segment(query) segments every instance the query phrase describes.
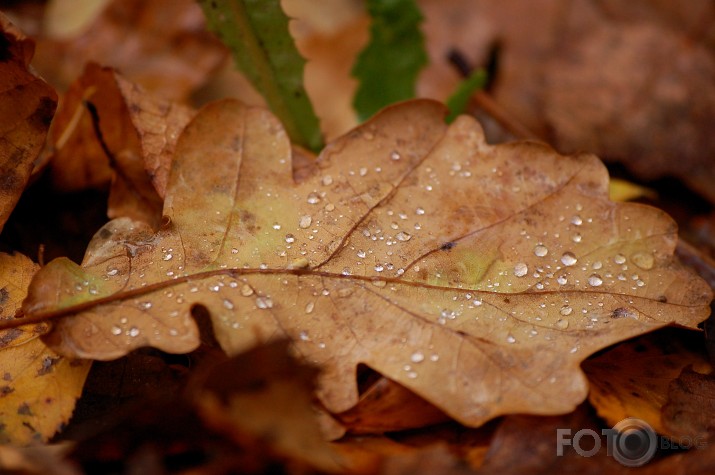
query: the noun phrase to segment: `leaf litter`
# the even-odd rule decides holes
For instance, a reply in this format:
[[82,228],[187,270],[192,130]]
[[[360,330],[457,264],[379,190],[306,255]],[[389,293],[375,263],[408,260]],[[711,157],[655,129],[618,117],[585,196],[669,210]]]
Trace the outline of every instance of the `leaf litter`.
[[530,143],[488,146],[476,121],[462,116],[447,128],[442,105],[426,100],[398,104],[328,145],[315,162],[313,174],[297,182],[292,177],[290,143],[276,119],[267,112],[226,99],[201,110],[179,139],[166,193],[163,228],[154,234],[145,224],[122,218],[110,222],[95,235],[81,268],[63,258],[49,263],[34,279],[22,308],[26,316],[71,315],[59,320],[44,341],[61,354],[108,360],[148,345],[176,354],[193,350],[200,340],[190,310],[197,305],[209,310],[217,340],[230,355],[270,339],[289,337],[297,353],[322,367],[317,394],[329,412],[343,412],[356,404],[355,368],[360,363],[399,383],[466,425],[477,426],[503,413],[557,414],[569,412],[587,396],[587,383],[578,365],[592,353],[611,344],[673,323],[693,328],[709,314],[710,287],[671,259],[676,240],[675,224],[664,212],[641,205],[608,201],[606,168],[592,155],[561,157],[546,146]]

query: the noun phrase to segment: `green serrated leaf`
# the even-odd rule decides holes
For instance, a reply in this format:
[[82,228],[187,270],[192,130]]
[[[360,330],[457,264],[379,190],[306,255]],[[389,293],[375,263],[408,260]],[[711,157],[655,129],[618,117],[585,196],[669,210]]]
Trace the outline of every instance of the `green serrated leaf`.
[[288,29],[289,20],[281,8],[279,0],[200,0],[210,28],[231,49],[237,66],[263,96],[272,110],[280,119],[293,142],[315,151],[320,150],[323,145],[318,120],[303,85],[303,74],[305,61],[298,52]]
[[419,28],[423,18],[421,13],[414,0],[367,0],[366,5],[372,19],[370,43],[360,52],[351,74],[360,81],[353,104],[360,120],[365,120],[382,108],[392,103],[415,97],[415,85],[419,71],[427,64],[428,60],[424,44],[424,37]]
[[449,113],[446,119],[447,123],[451,123],[458,115],[464,112],[471,96],[478,90],[483,88],[487,81],[487,72],[483,69],[479,69],[474,71],[458,85],[455,91],[447,100],[446,104],[449,110]]

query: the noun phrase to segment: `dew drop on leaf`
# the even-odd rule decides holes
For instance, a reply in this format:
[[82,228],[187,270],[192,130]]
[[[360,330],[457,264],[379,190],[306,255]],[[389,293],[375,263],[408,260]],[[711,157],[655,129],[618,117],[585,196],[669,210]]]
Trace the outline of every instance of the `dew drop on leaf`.
[[320,196],[317,193],[313,192],[307,196],[307,203],[312,204],[316,204],[320,202],[321,200]]
[[576,264],[577,263],[577,259],[575,255],[571,252],[567,251],[562,255],[561,260],[562,264],[566,266],[572,266]]
[[425,358],[424,354],[420,351],[416,351],[411,355],[410,359],[413,363],[417,363],[422,362]]
[[637,252],[631,256],[632,262],[638,267],[645,270],[649,270],[653,268],[654,264],[654,258],[652,254],[643,252]]
[[311,226],[312,220],[311,216],[307,215],[305,215],[300,218],[299,223],[299,227],[303,229],[309,228],[310,224]]
[[573,310],[572,307],[571,307],[567,305],[563,305],[560,310],[560,314],[564,316],[567,316],[571,314]]
[[617,254],[614,258],[614,262],[617,264],[623,264],[626,262],[626,258],[625,256],[621,254]]
[[600,275],[596,274],[591,274],[593,275],[589,276],[588,281],[589,285],[595,287],[602,285],[603,281]]
[[127,333],[130,337],[136,337],[138,336],[140,332],[138,328],[134,326],[130,328]]
[[271,298],[269,297],[257,297],[255,302],[257,307],[261,309],[268,309],[273,308],[273,302]]
[[242,295],[247,297],[252,295],[254,291],[253,291],[252,287],[247,284],[244,284],[241,289],[241,295]]
[[560,319],[556,321],[555,326],[559,329],[563,330],[568,328],[569,324],[569,321],[564,319]]
[[333,182],[333,180],[331,176],[329,175],[327,175],[322,178],[322,183],[324,186],[328,186],[332,184]]
[[528,272],[528,267],[525,263],[521,262],[517,263],[514,267],[514,275],[517,277],[521,277],[525,276]]
[[230,310],[234,308],[234,305],[232,301],[228,299],[224,299],[223,301],[223,305],[225,308]]
[[313,311],[315,305],[314,302],[308,302],[305,307],[305,313],[309,314],[310,313]]
[[581,217],[578,215],[576,215],[572,217],[571,222],[573,224],[577,226],[578,226],[582,225],[583,221]]
[[400,153],[396,151],[392,151],[390,155],[391,160],[392,160],[396,161],[401,159],[401,157]]
[[425,214],[425,210],[423,208],[419,207],[414,212],[418,215],[423,215]]
[[113,326],[111,329],[111,333],[116,336],[120,335],[122,332],[121,328],[117,326]]
[[544,246],[545,245],[539,244],[535,246],[534,250],[534,254],[538,257],[543,257],[547,255],[548,253],[548,249]]
[[399,241],[405,242],[410,240],[412,236],[408,233],[404,232],[401,232],[396,235],[396,239]]

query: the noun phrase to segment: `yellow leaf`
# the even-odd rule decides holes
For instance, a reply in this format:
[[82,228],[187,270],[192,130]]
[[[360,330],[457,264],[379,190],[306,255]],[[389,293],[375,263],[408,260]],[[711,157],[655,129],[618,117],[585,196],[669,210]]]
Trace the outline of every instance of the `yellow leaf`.
[[[67,423],[74,409],[76,400],[80,394],[90,367],[90,362],[60,356],[45,346],[39,336],[48,330],[47,324],[35,324],[0,332],[0,444],[26,445],[46,441]],[[12,319],[26,293],[31,278],[38,267],[27,258],[19,254],[11,255],[0,253],[0,319]]]

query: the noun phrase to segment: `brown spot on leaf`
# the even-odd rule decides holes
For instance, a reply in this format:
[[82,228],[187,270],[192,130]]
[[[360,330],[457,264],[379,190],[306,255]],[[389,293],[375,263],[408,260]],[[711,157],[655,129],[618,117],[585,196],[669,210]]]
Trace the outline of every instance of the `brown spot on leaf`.
[[11,393],[15,391],[15,389],[8,385],[3,385],[5,386],[0,386],[0,397],[4,397]]
[[37,372],[37,376],[42,376],[52,372],[54,365],[59,362],[60,358],[53,358],[47,355],[42,362],[42,366]]
[[27,403],[23,403],[18,406],[17,413],[19,415],[24,415],[31,416],[32,412],[28,404]]

